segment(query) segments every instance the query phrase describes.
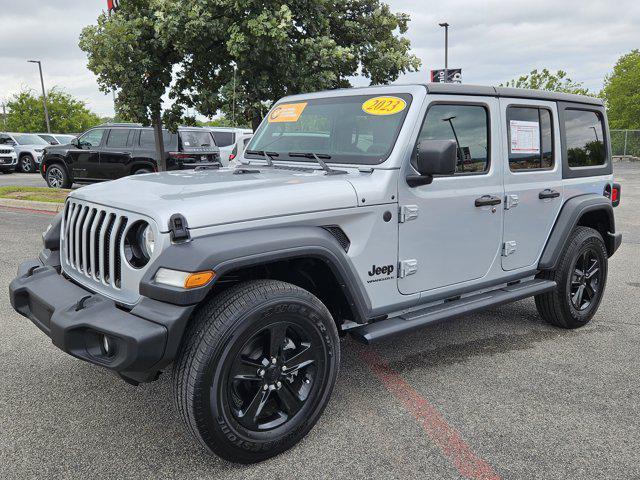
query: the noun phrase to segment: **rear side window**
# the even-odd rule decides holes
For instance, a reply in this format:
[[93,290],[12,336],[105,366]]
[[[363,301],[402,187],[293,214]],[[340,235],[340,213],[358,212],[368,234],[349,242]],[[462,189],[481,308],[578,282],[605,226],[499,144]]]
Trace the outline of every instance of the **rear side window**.
[[[154,133],[152,129],[142,129],[140,135],[139,142],[139,146],[148,149],[155,149],[155,138]],[[176,134],[172,134],[164,129],[163,131],[163,143],[166,148],[175,147],[176,143]]]
[[453,140],[457,143],[458,156],[455,174],[478,173],[487,172],[489,165],[488,145],[489,141],[488,120],[488,112],[484,106],[477,105],[436,104],[429,108],[419,135],[418,142],[432,140]]
[[108,147],[116,148],[121,147],[126,147],[128,143],[129,134],[133,131],[130,129],[112,129],[109,134],[106,145]]
[[520,171],[553,168],[554,162],[551,112],[547,109],[531,107],[508,107],[507,112],[507,130],[509,146],[509,164],[510,170],[515,172]]
[[603,124],[602,116],[597,112],[584,110],[566,109],[564,115],[565,125],[566,150],[569,167],[573,168],[603,165],[606,161],[606,154],[604,141]]
[[235,134],[231,132],[211,132],[215,140],[216,145],[220,147],[224,147],[232,145],[235,141]]

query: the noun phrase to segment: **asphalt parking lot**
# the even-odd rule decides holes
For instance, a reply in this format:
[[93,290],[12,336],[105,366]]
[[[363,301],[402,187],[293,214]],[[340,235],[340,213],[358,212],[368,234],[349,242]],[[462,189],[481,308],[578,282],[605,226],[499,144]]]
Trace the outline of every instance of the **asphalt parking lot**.
[[134,388],[107,372],[59,352],[37,328],[12,310],[7,297],[8,286],[21,260],[38,254],[41,234],[51,217],[0,208],[0,462],[2,478],[213,478],[217,479],[344,478],[452,479],[459,478],[551,479],[640,478],[640,359],[640,164],[616,164],[616,179],[622,183],[622,205],[616,210],[618,230],[623,232],[623,245],[611,260],[606,294],[596,317],[586,328],[567,332],[542,323],[531,299],[451,321],[372,347],[361,347],[346,337],[342,343],[343,360],[338,384],[325,414],[306,439],[289,452],[256,466],[236,466],[206,454],[183,428],[172,405],[169,378]]
[[46,187],[47,185],[45,181],[40,174],[36,173],[12,173],[10,174],[0,174],[0,186],[25,186]]

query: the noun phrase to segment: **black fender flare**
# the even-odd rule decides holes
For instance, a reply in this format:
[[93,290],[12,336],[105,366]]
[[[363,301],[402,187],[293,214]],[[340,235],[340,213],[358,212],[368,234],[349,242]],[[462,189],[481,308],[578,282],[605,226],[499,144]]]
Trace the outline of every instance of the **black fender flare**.
[[68,161],[65,156],[57,154],[50,154],[44,156],[41,164],[41,173],[44,179],[45,175],[43,172],[51,165],[54,164],[59,164],[65,168],[66,172],[69,177],[69,179],[73,181],[73,177],[72,170],[69,166]]
[[596,211],[603,211],[608,219],[607,234],[603,236],[610,257],[621,243],[621,234],[615,232],[615,222],[613,210],[610,199],[598,194],[585,194],[570,198],[565,202],[560,211],[539,262],[538,270],[552,270],[556,268],[561,255],[565,248],[571,233],[585,213]]
[[155,283],[154,278],[158,269],[162,267],[176,270],[196,272],[206,270],[212,270],[216,273],[214,283],[226,273],[241,268],[260,265],[280,260],[303,258],[316,258],[325,262],[337,279],[358,321],[366,321],[371,311],[371,302],[351,260],[335,238],[327,231],[321,227],[311,226],[293,226],[261,229],[198,237],[187,243],[175,244],[164,250],[148,269],[140,284],[140,294],[146,297],[178,305],[193,305],[201,302],[211,289],[211,285],[187,291]]

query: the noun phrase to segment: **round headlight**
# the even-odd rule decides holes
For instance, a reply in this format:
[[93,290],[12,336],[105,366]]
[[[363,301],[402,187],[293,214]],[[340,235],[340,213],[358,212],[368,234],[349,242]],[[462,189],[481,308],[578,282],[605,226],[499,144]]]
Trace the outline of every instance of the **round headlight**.
[[155,245],[155,234],[153,229],[147,222],[139,221],[130,226],[125,236],[124,247],[125,258],[130,265],[135,268],[142,268],[148,263],[153,254]]
[[153,229],[148,225],[142,230],[141,237],[141,244],[143,252],[149,260],[153,254],[155,245],[155,235]]

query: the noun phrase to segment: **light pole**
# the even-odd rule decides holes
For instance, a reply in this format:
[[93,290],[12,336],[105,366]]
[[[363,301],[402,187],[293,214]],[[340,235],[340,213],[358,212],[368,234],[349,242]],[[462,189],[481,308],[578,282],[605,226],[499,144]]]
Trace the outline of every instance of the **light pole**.
[[449,24],[446,22],[442,22],[444,23],[439,23],[439,26],[444,28],[445,30],[445,83],[449,82],[448,81],[448,32]]
[[43,99],[44,110],[47,129],[47,133],[51,133],[50,122],[47,104],[46,98],[46,94],[44,84],[41,63],[41,61],[37,60],[28,60],[29,63],[34,63],[38,64],[41,83]]
[[459,141],[455,128],[453,124],[453,120],[457,117],[456,116],[452,116],[447,118],[442,119],[442,121],[448,122],[453,132],[457,147],[458,147],[458,152],[460,156],[461,171],[464,172],[464,152],[463,152],[461,147]]

